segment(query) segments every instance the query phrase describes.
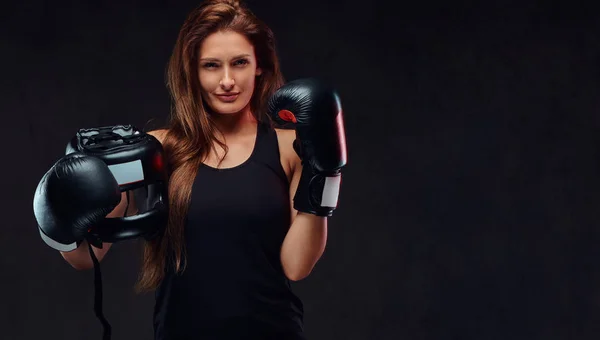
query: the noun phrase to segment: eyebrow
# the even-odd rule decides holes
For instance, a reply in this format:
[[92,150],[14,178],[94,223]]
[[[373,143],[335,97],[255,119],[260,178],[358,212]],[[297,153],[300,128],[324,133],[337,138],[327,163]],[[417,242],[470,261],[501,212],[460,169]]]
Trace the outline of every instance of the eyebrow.
[[[250,54],[240,54],[230,59],[233,60],[238,59],[244,57],[250,57]],[[207,57],[209,58],[201,58],[200,61],[221,61],[217,58]]]

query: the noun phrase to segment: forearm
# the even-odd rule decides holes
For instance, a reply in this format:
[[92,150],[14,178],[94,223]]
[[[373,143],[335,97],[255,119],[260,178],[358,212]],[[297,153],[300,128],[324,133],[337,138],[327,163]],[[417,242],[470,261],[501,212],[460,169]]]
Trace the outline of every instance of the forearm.
[[[74,268],[78,270],[85,270],[93,268],[93,262],[91,257],[89,253],[88,243],[84,240],[77,249],[70,252],[60,252],[63,258]],[[91,246],[98,261],[101,261],[104,256],[112,244],[110,243],[103,243],[103,248],[101,249]]]
[[297,281],[303,279],[308,276],[322,255],[324,251],[327,239],[327,217],[322,217],[310,214],[299,212],[296,216],[284,240],[281,250],[281,261],[285,274],[290,280]]

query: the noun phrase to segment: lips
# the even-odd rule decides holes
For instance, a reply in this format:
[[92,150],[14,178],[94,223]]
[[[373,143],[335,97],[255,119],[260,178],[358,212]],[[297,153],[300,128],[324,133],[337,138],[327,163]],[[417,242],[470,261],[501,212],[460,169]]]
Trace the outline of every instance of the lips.
[[216,94],[217,98],[224,102],[232,102],[236,100],[239,94],[240,93],[229,93],[225,94]]

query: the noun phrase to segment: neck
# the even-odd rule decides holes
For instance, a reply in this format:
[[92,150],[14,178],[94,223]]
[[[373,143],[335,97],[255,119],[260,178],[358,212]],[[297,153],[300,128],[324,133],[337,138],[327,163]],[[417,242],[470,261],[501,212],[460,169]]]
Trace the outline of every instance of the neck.
[[232,136],[236,136],[245,135],[249,133],[253,133],[255,129],[256,121],[249,108],[249,106],[240,112],[233,114],[214,114],[213,120],[215,123],[222,137],[226,139]]

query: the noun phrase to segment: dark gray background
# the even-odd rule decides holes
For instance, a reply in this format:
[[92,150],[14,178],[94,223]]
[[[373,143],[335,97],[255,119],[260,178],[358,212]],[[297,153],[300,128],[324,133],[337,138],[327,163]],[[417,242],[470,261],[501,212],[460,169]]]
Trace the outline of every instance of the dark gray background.
[[[600,335],[600,257],[598,157],[600,44],[595,6],[572,2],[569,7],[554,5],[549,1],[505,1],[478,5],[444,1],[405,5],[382,1],[320,3],[313,1],[250,1],[251,8],[274,29],[286,79],[314,76],[336,83],[344,107],[349,155],[338,212],[331,218],[328,249],[310,277],[293,286],[305,303],[308,339],[597,339]],[[101,339],[101,327],[93,312],[93,271],[77,272],[40,240],[32,211],[33,192],[41,176],[63,153],[65,144],[79,128],[130,123],[146,128],[149,120],[164,122],[170,105],[163,74],[178,30],[186,15],[199,1],[50,2],[36,1],[5,3],[0,11],[1,52],[0,107],[4,124],[1,135],[3,147],[0,246],[0,339]],[[106,315],[113,326],[113,339],[151,339],[153,296],[132,293],[141,256],[137,241],[116,244],[102,263]]]

